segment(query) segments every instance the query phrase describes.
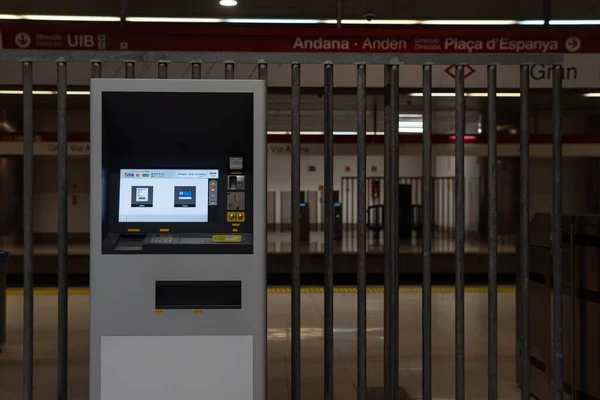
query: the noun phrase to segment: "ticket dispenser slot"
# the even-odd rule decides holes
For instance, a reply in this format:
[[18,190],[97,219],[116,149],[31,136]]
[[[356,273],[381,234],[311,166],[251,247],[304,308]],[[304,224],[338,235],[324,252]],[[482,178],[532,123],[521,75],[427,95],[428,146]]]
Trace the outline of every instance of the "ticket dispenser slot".
[[242,309],[241,301],[242,285],[240,281],[157,281],[155,288],[155,305],[156,309]]
[[141,251],[143,247],[143,243],[145,238],[145,234],[124,234],[119,236],[115,247],[115,251]]

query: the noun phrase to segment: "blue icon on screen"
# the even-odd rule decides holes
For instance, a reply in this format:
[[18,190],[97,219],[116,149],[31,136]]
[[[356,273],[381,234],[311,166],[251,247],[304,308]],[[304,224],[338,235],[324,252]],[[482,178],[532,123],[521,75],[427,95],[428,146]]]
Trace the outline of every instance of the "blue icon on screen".
[[191,200],[192,198],[192,191],[190,190],[182,190],[178,192],[178,199],[181,200]]

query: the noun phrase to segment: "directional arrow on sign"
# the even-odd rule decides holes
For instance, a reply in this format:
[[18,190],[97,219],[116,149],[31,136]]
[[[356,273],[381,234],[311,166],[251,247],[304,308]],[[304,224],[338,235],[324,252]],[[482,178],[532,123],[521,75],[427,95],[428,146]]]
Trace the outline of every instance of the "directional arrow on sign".
[[[464,76],[465,80],[467,78],[476,72],[476,70],[472,67],[468,65],[465,65],[464,72]],[[444,71],[453,78],[456,78],[455,72],[455,66],[448,66]]]
[[31,44],[31,37],[28,33],[21,32],[16,35],[15,40],[16,45],[20,48],[28,48]]

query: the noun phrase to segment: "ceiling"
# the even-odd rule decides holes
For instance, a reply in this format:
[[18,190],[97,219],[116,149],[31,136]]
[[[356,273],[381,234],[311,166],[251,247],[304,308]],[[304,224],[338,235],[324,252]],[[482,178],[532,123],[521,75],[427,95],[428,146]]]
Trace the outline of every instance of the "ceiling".
[[[378,19],[508,19],[518,20],[543,19],[543,0],[451,0],[406,0],[402,1],[388,0],[342,0],[342,18],[347,19],[361,19],[365,13],[374,13]],[[218,4],[218,0],[179,0],[175,1],[153,0],[123,0],[127,5],[127,16],[179,17],[268,18],[337,18],[337,0],[325,0],[310,2],[303,0],[238,0],[238,7],[223,7]],[[91,0],[87,1],[71,0],[3,0],[0,6],[0,14],[34,14],[119,16],[121,12],[121,0]],[[600,6],[598,0],[550,0],[551,19],[600,19]]]

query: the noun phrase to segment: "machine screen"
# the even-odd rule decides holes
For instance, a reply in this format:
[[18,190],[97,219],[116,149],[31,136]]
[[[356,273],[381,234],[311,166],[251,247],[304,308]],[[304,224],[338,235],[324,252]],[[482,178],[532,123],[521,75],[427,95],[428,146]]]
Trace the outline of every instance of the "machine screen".
[[119,222],[208,222],[208,207],[217,205],[217,190],[219,170],[145,170],[120,169],[119,200]]

